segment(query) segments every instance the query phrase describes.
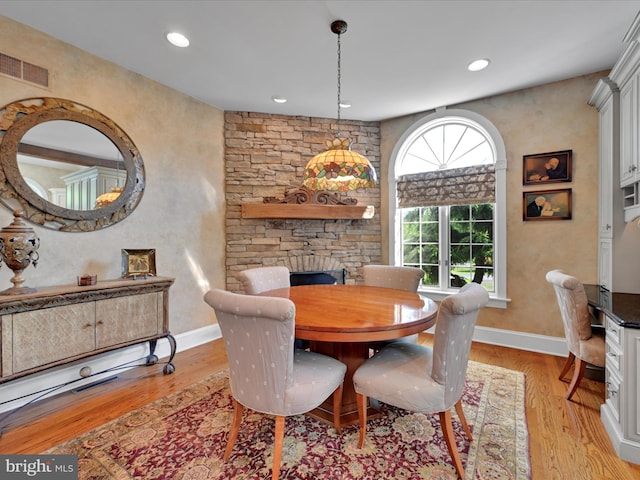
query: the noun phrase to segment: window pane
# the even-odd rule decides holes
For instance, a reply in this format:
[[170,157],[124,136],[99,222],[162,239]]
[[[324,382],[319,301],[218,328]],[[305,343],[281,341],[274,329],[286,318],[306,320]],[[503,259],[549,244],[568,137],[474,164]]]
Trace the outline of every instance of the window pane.
[[421,219],[424,222],[432,221],[433,222],[438,222],[439,220],[439,212],[438,207],[424,207],[420,209],[422,210]]
[[420,263],[420,245],[403,245],[403,265],[414,263]]
[[416,243],[420,241],[420,223],[404,223],[403,226],[403,243]]
[[470,209],[468,205],[460,205],[456,206],[450,206],[450,213],[451,221],[469,220],[470,216]]
[[437,223],[422,224],[422,242],[438,242],[439,236],[439,224]]
[[438,265],[439,251],[438,244],[436,243],[434,244],[428,244],[423,246],[422,251],[422,263],[429,264]]
[[429,286],[439,286],[440,283],[439,278],[439,269],[437,265],[431,266],[423,265],[422,267],[425,272],[425,275],[423,279],[423,284]]

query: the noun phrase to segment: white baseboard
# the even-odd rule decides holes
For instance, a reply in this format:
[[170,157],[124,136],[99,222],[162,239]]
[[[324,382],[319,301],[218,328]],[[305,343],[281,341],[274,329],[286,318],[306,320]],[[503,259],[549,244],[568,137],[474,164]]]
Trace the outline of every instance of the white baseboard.
[[566,357],[568,354],[568,349],[565,337],[554,337],[493,328],[476,326],[473,339],[478,342],[508,347],[516,349]]
[[[69,364],[56,367],[15,380],[0,385],[0,413],[18,408],[36,399],[44,398],[109,378],[119,373],[144,363],[146,357],[149,353],[148,343],[143,343],[83,359]],[[176,351],[180,352],[214,340],[221,337],[220,327],[216,324],[187,332],[176,336]],[[159,339],[155,353],[160,359],[159,364],[166,363],[170,354],[170,346],[167,339]],[[81,377],[79,373],[82,367],[89,367],[94,374],[86,378]],[[161,372],[161,365],[145,368],[156,368]],[[181,366],[175,365],[177,374]],[[0,415],[0,429],[2,426],[2,419]]]
[[[105,379],[143,363],[149,352],[147,343],[145,343],[86,358],[70,364],[57,367],[0,385],[0,413],[12,410],[28,403],[39,396],[38,392],[45,392],[42,398],[67,391]],[[565,338],[552,337],[484,327],[476,327],[473,341],[559,356],[567,356],[568,352]],[[216,324],[176,335],[177,353],[212,341],[221,337],[220,327]],[[170,352],[169,342],[162,338],[158,343],[155,354],[160,358],[160,363],[166,362]],[[79,377],[80,368],[89,366],[93,372],[100,372],[86,378]],[[177,375],[181,367],[175,364]],[[433,328],[426,333],[433,333]],[[162,368],[159,366],[147,368]],[[0,429],[2,425],[0,416]]]

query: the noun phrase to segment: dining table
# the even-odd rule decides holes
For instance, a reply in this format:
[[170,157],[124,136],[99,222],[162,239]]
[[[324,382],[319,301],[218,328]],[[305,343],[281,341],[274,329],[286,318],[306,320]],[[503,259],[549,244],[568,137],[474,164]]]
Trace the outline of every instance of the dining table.
[[[343,362],[347,367],[344,382],[340,419],[341,426],[358,422],[356,394],[353,384],[353,373],[372,353],[371,344],[387,340],[393,340],[425,331],[435,324],[438,310],[436,302],[420,294],[397,289],[359,285],[324,284],[295,286],[261,292],[262,296],[289,298],[295,304],[295,335],[297,339],[308,340],[310,350],[330,356]],[[322,405],[309,414],[314,417],[333,424],[333,401],[329,397]],[[370,415],[375,416],[378,412],[370,405]]]

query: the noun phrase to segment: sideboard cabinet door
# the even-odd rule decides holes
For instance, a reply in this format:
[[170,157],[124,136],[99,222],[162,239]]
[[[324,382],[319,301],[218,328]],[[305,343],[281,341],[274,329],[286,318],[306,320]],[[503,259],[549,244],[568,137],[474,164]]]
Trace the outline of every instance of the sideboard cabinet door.
[[12,346],[13,351],[12,362],[12,374],[14,374],[66,358],[90,352],[95,349],[94,304],[89,302],[12,314],[11,327]]
[[162,308],[162,302],[158,302],[158,296],[162,296],[162,293],[150,293],[102,300],[96,301],[96,348],[103,348],[162,333],[159,328],[162,324],[163,313]]

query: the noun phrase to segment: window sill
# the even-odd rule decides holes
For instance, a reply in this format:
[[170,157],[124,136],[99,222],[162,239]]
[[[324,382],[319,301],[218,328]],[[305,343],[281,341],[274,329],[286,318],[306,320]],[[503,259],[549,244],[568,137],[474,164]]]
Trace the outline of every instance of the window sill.
[[[431,299],[435,301],[439,302],[448,296],[457,292],[457,290],[446,291],[436,290],[420,289],[418,293]],[[497,308],[506,309],[508,304],[512,301],[508,298],[502,298],[490,293],[490,297],[489,302],[487,306],[491,308]]]

